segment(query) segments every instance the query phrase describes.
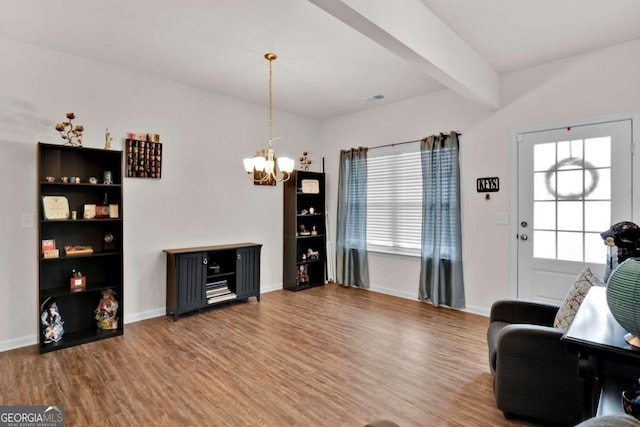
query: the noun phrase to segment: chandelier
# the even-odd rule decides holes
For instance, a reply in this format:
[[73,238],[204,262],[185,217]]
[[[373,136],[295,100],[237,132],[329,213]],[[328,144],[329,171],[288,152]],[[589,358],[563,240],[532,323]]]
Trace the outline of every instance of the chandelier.
[[[272,134],[272,61],[276,60],[278,55],[271,53],[267,53],[263,56],[269,61],[269,90],[268,94],[269,106],[269,126],[268,145],[267,149],[258,150],[253,158],[244,158],[244,165],[245,170],[255,185],[276,185],[277,182],[282,182],[287,181],[290,177],[294,167],[294,160],[286,157],[281,157],[276,159],[272,143],[273,139]],[[276,163],[280,173],[279,177],[276,168]]]

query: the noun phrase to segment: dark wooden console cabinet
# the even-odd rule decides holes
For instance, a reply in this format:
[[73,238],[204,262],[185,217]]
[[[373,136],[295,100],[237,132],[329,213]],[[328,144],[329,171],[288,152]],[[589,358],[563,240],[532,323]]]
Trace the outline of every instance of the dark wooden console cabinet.
[[175,321],[183,314],[231,301],[242,300],[254,296],[260,301],[260,253],[262,245],[253,243],[241,243],[237,244],[171,249],[163,249],[167,256],[167,281],[166,314],[172,316]]
[[633,388],[637,378],[640,377],[640,348],[633,347],[624,340],[625,331],[612,315],[606,302],[606,287],[592,287],[580,307],[574,319],[562,339],[568,343],[570,349],[578,354],[579,362],[579,375],[584,380],[583,419],[623,412],[621,390]]

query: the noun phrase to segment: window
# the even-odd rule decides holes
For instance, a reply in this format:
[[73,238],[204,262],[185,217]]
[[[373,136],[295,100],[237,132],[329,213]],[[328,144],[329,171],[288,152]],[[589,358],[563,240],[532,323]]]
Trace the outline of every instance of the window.
[[543,143],[534,145],[534,200],[533,204],[534,232],[533,249],[534,257],[561,260],[581,262],[602,263],[606,258],[606,246],[602,244],[601,231],[607,229],[610,223],[612,202],[611,166],[611,136],[586,139],[578,139]]
[[366,235],[368,251],[381,252],[415,256],[420,256],[421,250],[422,196],[422,182],[421,159],[419,149],[415,147],[414,151],[399,151],[398,149],[369,153],[367,160],[368,175],[367,190],[367,231]]

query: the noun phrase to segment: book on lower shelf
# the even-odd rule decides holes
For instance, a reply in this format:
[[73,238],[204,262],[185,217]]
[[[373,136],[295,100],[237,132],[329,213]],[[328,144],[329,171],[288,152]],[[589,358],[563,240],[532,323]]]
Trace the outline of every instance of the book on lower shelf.
[[236,298],[236,294],[234,293],[229,292],[229,293],[211,297],[207,297],[207,304],[211,304],[234,299]]
[[229,293],[230,293],[230,291],[228,287],[226,287],[222,288],[209,290],[206,291],[206,296],[209,297],[217,296],[222,295]]
[[206,289],[212,289],[221,287],[225,287],[228,285],[228,281],[225,279],[223,280],[216,281],[214,282],[210,282],[206,284]]

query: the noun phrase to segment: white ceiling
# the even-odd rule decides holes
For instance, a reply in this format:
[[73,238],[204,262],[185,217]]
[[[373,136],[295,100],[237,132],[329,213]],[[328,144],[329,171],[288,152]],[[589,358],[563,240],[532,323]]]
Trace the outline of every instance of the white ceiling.
[[[274,107],[322,120],[426,93],[446,87],[442,83],[388,46],[384,47],[311,2],[303,0],[115,0],[102,1],[72,0],[43,1],[34,0],[0,0],[0,35],[192,85],[266,105],[268,65],[262,54],[274,51],[280,58],[273,63]],[[635,39],[640,37],[640,0],[439,0],[387,0],[390,15],[401,12],[404,5],[418,2],[431,11],[499,74]],[[386,96],[382,101],[367,102],[362,99],[379,94]]]

